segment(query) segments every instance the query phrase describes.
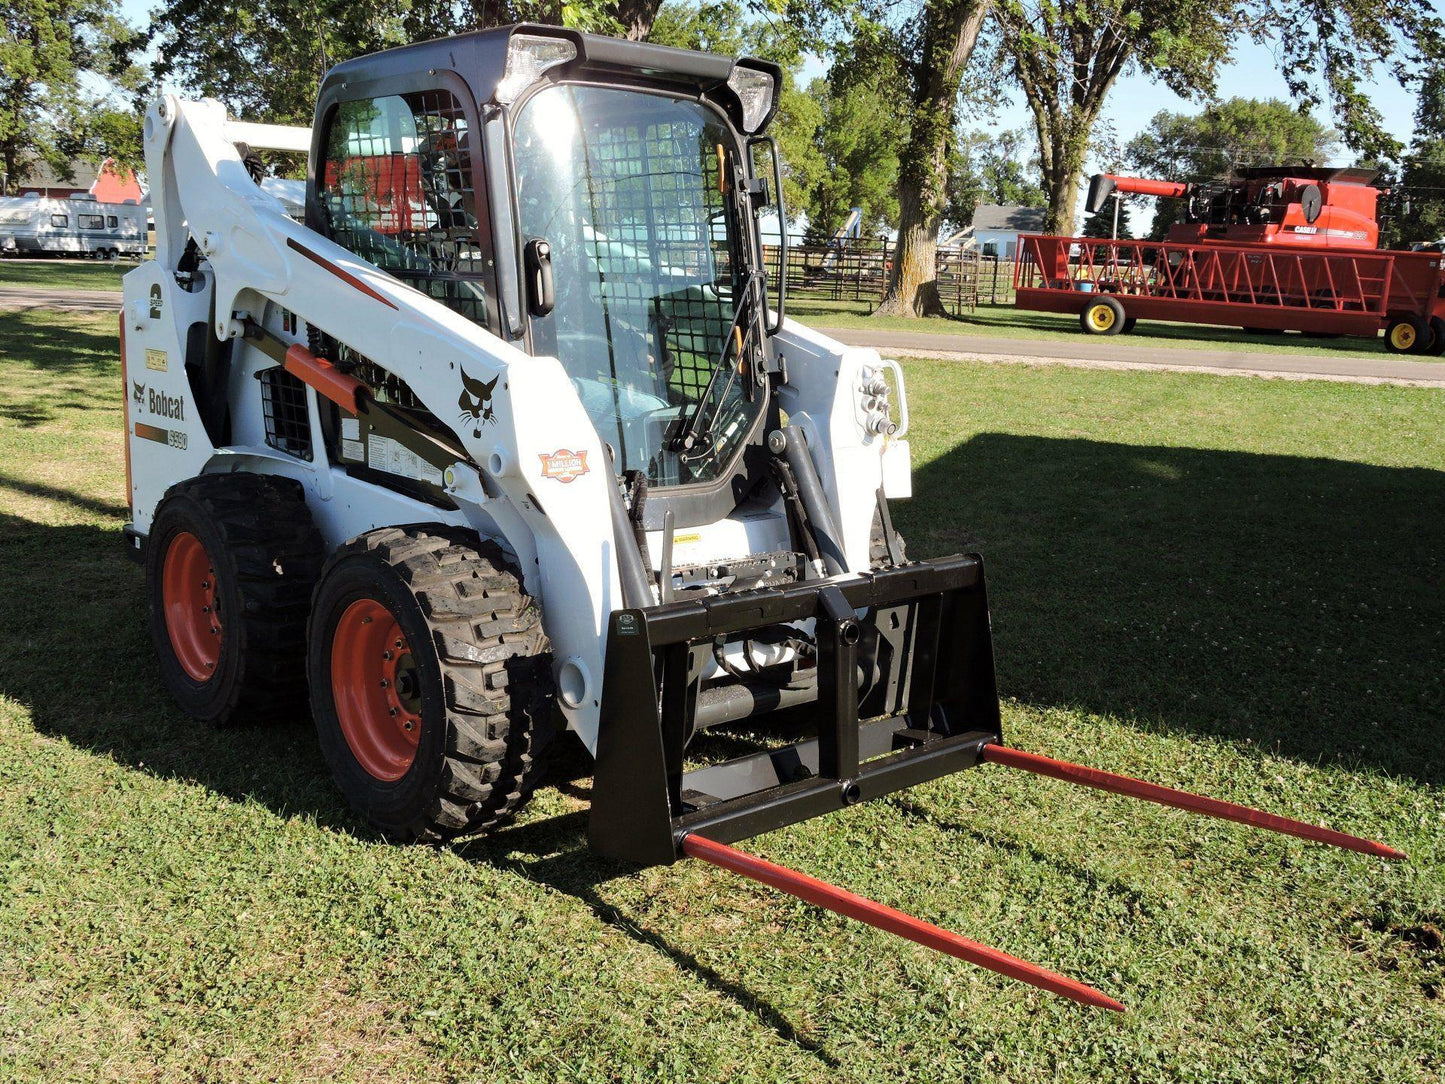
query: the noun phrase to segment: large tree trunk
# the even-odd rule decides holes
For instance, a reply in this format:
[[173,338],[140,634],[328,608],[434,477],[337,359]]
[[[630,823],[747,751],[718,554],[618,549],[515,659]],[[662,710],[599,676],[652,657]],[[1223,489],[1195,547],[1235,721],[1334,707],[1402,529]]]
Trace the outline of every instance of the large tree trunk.
[[615,16],[622,25],[629,40],[642,41],[647,40],[662,0],[618,0],[615,7]]
[[901,156],[899,172],[899,237],[885,296],[878,314],[912,316],[943,315],[945,311],[937,287],[935,264],[938,234],[946,193],[949,142],[953,134],[957,99],[963,71],[976,43],[991,0],[926,0],[922,16],[921,50],[910,66],[909,141]]
[[1045,159],[1043,178],[1048,204],[1043,228],[1045,232],[1071,235],[1075,232],[1078,191],[1088,146],[1090,123],[1080,131],[1076,129],[1050,133],[1052,140],[1051,152]]
[[[1083,1],[1030,5],[1022,0],[1002,0],[994,11],[1006,51],[1012,56],[1014,72],[1032,114],[1038,142],[1042,178],[1048,205],[1043,229],[1053,233],[1073,233],[1078,189],[1092,132],[1106,98],[1137,45],[1124,26],[1105,21],[1099,25],[1081,12],[1087,7]],[[1057,43],[1057,49],[1040,48],[1040,36]]]

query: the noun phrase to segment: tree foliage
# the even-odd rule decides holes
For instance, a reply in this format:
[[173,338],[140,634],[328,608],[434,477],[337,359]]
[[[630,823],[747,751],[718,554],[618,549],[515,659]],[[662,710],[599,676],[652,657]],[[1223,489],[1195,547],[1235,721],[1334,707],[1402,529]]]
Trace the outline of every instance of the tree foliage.
[[886,231],[898,217],[897,185],[901,132],[889,108],[891,73],[874,73],[861,80],[815,79],[806,90],[815,107],[816,124],[812,130],[804,169],[800,171],[801,208],[807,212],[809,239],[824,240],[842,226],[853,207],[862,208],[862,231],[867,236]]
[[110,13],[109,6],[90,0],[12,0],[0,25],[0,165],[10,185],[25,181],[42,162],[66,179],[73,175],[69,166],[76,157],[97,160],[111,153],[128,165],[138,158],[138,126],[131,109],[120,104],[120,95],[137,88],[140,76],[125,59],[132,34],[123,22]]
[[264,0],[250,4],[234,4],[226,0],[179,0],[156,10],[149,31],[160,52],[156,78],[173,80],[190,91],[223,101],[234,115],[281,123],[309,123],[321,80],[327,70],[342,60],[398,45],[522,21],[533,21],[642,38],[651,30],[661,0],[471,0],[379,0],[361,5],[350,0],[317,0],[301,6],[287,0]]
[[995,133],[974,130],[957,134],[950,173],[947,205],[944,217],[950,226],[956,228],[969,224],[978,205],[987,204],[1035,207],[1044,205],[1045,193],[1036,180],[1036,158],[1025,130],[1007,130]]
[[898,180],[898,246],[880,313],[914,315],[943,313],[934,271],[938,232],[948,203],[949,167],[963,79],[991,0],[918,0],[894,4],[884,0],[827,0],[823,4],[790,6],[790,15],[816,37],[849,44],[834,61],[835,86],[872,77],[879,69],[897,71],[897,89],[890,92],[889,115],[899,131]]
[[[1161,111],[1123,149],[1128,167],[1146,176],[1167,180],[1196,182],[1232,179],[1240,167],[1311,162],[1324,165],[1340,151],[1339,134],[1308,112],[1279,99],[1263,100],[1235,97],[1211,105],[1196,114]],[[1150,237],[1161,238],[1183,213],[1179,201],[1159,200]]]
[[1127,201],[1120,201],[1118,206],[1117,235],[1115,233],[1114,202],[1112,201],[1098,212],[1087,216],[1080,231],[1081,236],[1090,238],[1109,239],[1116,237],[1124,239],[1133,237],[1131,210]]
[[1387,238],[1395,243],[1434,242],[1445,238],[1445,72],[1436,71],[1423,81],[1415,118],[1415,135],[1408,153],[1404,157],[1399,177],[1399,190],[1390,204],[1395,214],[1387,224]]

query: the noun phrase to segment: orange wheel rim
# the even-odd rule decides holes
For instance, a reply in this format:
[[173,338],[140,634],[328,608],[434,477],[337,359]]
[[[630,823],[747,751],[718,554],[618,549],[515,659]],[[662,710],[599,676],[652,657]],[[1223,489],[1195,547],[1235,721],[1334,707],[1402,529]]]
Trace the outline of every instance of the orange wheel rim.
[[350,604],[340,617],[332,637],[330,670],[333,700],[341,730],[356,761],[371,777],[393,782],[406,774],[414,761],[422,726],[420,678],[415,658],[397,620],[384,604],[374,599],[360,599]]
[[213,564],[200,540],[191,532],[182,532],[172,537],[165,554],[162,570],[162,603],[166,627],[173,653],[181,667],[191,679],[203,683],[213,678],[221,653],[223,630]]

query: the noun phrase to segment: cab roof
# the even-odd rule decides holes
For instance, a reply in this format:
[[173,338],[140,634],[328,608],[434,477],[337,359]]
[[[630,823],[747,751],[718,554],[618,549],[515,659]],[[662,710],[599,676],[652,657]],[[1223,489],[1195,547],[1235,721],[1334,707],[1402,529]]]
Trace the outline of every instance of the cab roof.
[[397,47],[345,61],[333,67],[323,80],[321,99],[330,97],[327,92],[350,83],[369,83],[420,71],[443,69],[455,72],[469,85],[478,104],[490,101],[504,74],[509,40],[518,33],[563,38],[577,46],[577,58],[548,72],[546,78],[580,77],[611,83],[671,87],[690,94],[708,94],[725,85],[735,66],[740,65],[771,73],[775,89],[772,109],[758,131],[765,130],[775,110],[782,81],[781,69],[771,62],[675,48],[537,24],[519,23],[497,28]]

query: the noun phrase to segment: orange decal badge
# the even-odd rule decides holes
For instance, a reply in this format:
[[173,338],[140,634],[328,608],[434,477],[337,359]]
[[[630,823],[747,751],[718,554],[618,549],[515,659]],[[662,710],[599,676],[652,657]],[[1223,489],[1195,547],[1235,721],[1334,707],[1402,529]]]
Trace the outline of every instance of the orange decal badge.
[[543,477],[555,479],[565,484],[573,481],[589,472],[586,451],[573,452],[563,448],[549,455],[540,453]]

